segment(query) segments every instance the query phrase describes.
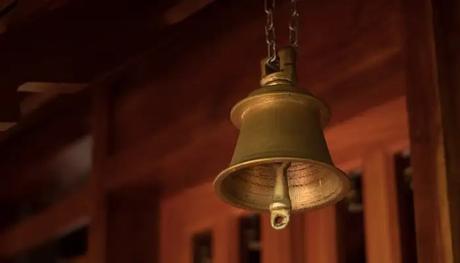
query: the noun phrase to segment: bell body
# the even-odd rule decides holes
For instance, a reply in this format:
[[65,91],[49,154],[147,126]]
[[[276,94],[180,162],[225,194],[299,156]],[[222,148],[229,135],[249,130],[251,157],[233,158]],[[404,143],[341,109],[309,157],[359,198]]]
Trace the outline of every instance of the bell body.
[[333,166],[323,133],[323,128],[329,117],[329,112],[327,108],[321,101],[309,94],[296,89],[288,83],[259,88],[232,108],[231,121],[241,130],[230,166],[219,174],[215,181],[216,192],[226,201],[238,207],[255,210],[269,210],[273,200],[276,174],[276,170],[283,164],[289,163],[286,173],[291,209],[294,211],[324,206],[340,200],[348,190],[350,184],[348,179],[344,173]]

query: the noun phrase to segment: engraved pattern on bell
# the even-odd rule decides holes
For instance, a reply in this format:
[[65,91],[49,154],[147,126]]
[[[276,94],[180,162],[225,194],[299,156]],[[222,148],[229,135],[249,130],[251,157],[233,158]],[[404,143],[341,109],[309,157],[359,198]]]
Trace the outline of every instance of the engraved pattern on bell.
[[[289,193],[293,210],[297,210],[317,207],[333,201],[343,191],[343,187],[340,177],[330,175],[335,172],[326,168],[321,164],[305,162],[292,162],[287,172],[288,179]],[[273,201],[273,191],[275,183],[275,178],[276,166],[281,165],[278,163],[271,163],[267,164],[260,164],[235,171],[233,176],[226,177],[222,183],[222,187],[228,199],[237,204],[245,208],[249,208],[261,210],[267,210]]]

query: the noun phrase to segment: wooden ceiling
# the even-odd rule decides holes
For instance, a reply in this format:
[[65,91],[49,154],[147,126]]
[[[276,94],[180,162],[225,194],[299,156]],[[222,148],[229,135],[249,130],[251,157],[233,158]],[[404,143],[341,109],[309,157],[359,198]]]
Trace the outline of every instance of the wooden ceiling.
[[5,30],[0,35],[0,55],[2,59],[0,65],[0,84],[1,88],[0,93],[0,121],[6,122],[17,121],[20,116],[20,97],[17,92],[17,87],[26,82],[87,83],[107,72],[123,64],[130,58],[144,51],[152,48],[158,40],[162,38],[161,33],[173,24],[179,22],[206,5],[211,0],[165,1],[136,0],[127,2],[103,0],[96,1],[82,0],[40,0],[38,1],[18,1],[8,14],[0,18]]
[[[0,142],[0,166],[2,180],[9,183],[0,184],[1,200],[20,200],[28,197],[32,189],[52,185],[53,179],[45,169],[38,173],[33,170],[44,162],[52,164],[58,153],[90,132],[90,90],[110,86],[113,92],[114,115],[111,133],[114,170],[118,163],[129,163],[136,160],[166,160],[163,164],[147,168],[165,167],[166,163],[174,164],[176,160],[185,160],[189,165],[196,159],[208,158],[222,162],[231,153],[232,141],[236,133],[227,121],[228,112],[232,105],[258,85],[260,59],[265,55],[263,0],[196,0],[158,1],[138,0],[127,2],[103,0],[96,1],[82,0],[44,0],[27,9],[24,16],[12,19],[5,32],[0,35],[0,72],[7,72],[0,75],[0,121],[19,121],[17,127],[8,131]],[[337,124],[367,109],[404,94],[405,76],[403,53],[402,13],[399,0],[313,0],[300,2],[301,22],[299,60],[299,84],[327,101],[333,112],[332,125]],[[17,88],[25,82],[68,83],[88,83],[87,89],[80,93],[57,99],[29,116],[19,118],[20,97]],[[286,0],[280,2],[276,17],[280,43],[286,43],[288,5]],[[226,157],[216,157],[209,153],[194,155],[200,148],[214,146]],[[212,173],[219,162],[202,168],[203,173]],[[138,166],[139,173],[148,173]],[[177,174],[185,170],[177,167]]]
[[[88,83],[147,51],[156,52],[158,66],[179,72],[187,68],[178,69],[175,64],[186,64],[190,67],[204,69],[203,61],[213,63],[213,69],[199,70],[213,76],[218,72],[227,72],[230,76],[241,73],[257,75],[257,62],[264,54],[262,0],[240,1],[221,0],[211,4],[203,11],[198,12],[212,0],[198,0],[156,1],[138,0],[127,2],[75,0],[20,1],[12,13],[6,32],[0,35],[0,72],[7,73],[0,76],[0,120],[5,122],[18,121],[20,113],[20,98],[16,89],[25,82]],[[329,92],[339,85],[344,93],[354,77],[366,82],[360,75],[365,71],[379,75],[383,70],[395,70],[400,61],[395,61],[401,48],[399,1],[374,1],[367,2],[355,0],[349,2],[331,1],[306,1],[299,4],[302,10],[300,63],[299,67],[305,69],[300,76],[303,84],[313,91]],[[277,16],[279,37],[285,40],[287,7],[285,1],[280,3]],[[188,16],[197,11],[193,18]],[[370,85],[374,83],[361,83]]]

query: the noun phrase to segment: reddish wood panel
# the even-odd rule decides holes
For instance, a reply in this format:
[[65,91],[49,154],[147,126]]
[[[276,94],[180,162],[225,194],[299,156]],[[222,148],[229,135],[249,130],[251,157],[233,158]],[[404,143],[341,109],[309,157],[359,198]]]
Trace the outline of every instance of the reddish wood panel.
[[436,38],[437,58],[438,61],[439,89],[443,122],[444,142],[446,161],[447,190],[449,201],[450,230],[452,235],[453,258],[454,262],[460,262],[460,243],[460,210],[460,140],[458,135],[460,130],[460,78],[458,72],[460,72],[460,53],[458,48],[460,45],[459,33],[460,35],[460,3],[451,0],[445,1],[438,0],[433,2]]
[[393,153],[389,152],[385,145],[381,145],[380,149],[369,152],[363,159],[363,188],[364,208],[367,262],[372,263],[395,263],[402,262],[401,255],[401,246],[399,229],[396,186],[396,182]]
[[232,216],[225,218],[220,218],[214,227],[213,238],[214,241],[212,245],[213,247],[213,262],[226,263],[240,263],[239,252],[240,239],[239,218]]
[[160,262],[168,263],[171,262],[177,263],[181,262],[183,263],[192,262],[193,253],[192,250],[193,245],[192,240],[193,236],[204,231],[211,231],[213,238],[213,259],[216,262],[238,262],[238,218],[246,213],[245,211],[231,207],[218,199],[213,190],[212,184],[207,183],[198,187],[190,188],[174,196],[164,199],[161,204]]
[[407,92],[410,129],[412,161],[414,176],[414,194],[418,258],[420,262],[460,262],[460,255],[458,249],[460,245],[459,222],[460,199],[458,194],[460,190],[458,166],[460,155],[458,150],[460,142],[458,137],[459,117],[459,97],[458,89],[460,81],[457,73],[459,57],[457,48],[453,48],[458,41],[457,36],[459,31],[458,22],[458,4],[451,1],[417,1],[407,0],[403,1],[406,13],[406,43],[408,88]]
[[304,251],[305,245],[305,228],[304,224],[305,222],[303,213],[291,215],[291,221],[285,229],[276,231],[271,227],[269,213],[263,215],[261,219],[262,233],[261,240],[262,238],[262,262],[265,263],[288,262],[293,263],[298,263],[305,262],[305,256]]
[[362,167],[362,159],[366,156],[369,151],[383,146],[392,151],[395,152],[407,149],[409,132],[408,128],[405,97],[401,97],[362,112],[358,115],[331,127],[327,128],[325,134],[332,156],[336,164],[341,168],[346,171]]
[[308,212],[306,215],[306,257],[306,262],[325,263],[334,263],[339,262],[339,257],[338,246],[341,245],[337,243],[337,231],[336,208],[333,206],[324,208],[319,210]]

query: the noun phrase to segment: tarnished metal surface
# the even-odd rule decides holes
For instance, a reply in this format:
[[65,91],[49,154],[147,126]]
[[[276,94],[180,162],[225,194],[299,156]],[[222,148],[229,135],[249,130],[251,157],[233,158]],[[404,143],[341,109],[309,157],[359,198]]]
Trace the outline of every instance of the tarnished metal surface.
[[333,166],[322,129],[329,117],[329,112],[327,108],[321,101],[307,93],[295,88],[295,53],[292,49],[279,51],[280,65],[279,71],[271,73],[263,72],[264,76],[261,82],[263,86],[238,103],[232,110],[231,117],[233,123],[241,130],[230,166],[219,174],[215,181],[216,192],[226,201],[236,206],[248,209],[259,210],[268,210],[272,212],[271,220],[272,226],[276,229],[284,228],[289,220],[289,212],[319,207],[335,203],[342,198],[349,188],[349,180],[343,172]]

